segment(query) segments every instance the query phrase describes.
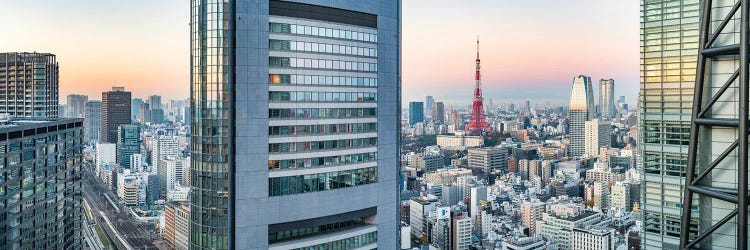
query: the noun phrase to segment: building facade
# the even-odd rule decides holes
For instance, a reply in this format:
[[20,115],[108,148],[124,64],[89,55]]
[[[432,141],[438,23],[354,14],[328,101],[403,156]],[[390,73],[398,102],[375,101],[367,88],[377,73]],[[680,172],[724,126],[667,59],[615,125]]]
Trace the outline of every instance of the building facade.
[[604,119],[610,119],[614,118],[617,113],[617,109],[614,102],[614,89],[615,81],[612,79],[601,79],[599,83],[599,95],[600,117]]
[[0,113],[8,114],[12,117],[39,117],[54,118],[58,117],[59,97],[59,66],[56,60],[56,55],[48,53],[25,53],[12,52],[8,53],[0,53]]
[[88,95],[71,94],[67,96],[67,107],[66,118],[84,118],[85,110],[85,106],[88,101]]
[[604,146],[611,147],[611,139],[612,133],[611,122],[608,120],[601,120],[597,118],[585,122],[585,154],[591,156],[598,156],[600,148]]
[[433,106],[432,107],[432,115],[431,120],[432,118],[433,123],[440,124],[445,124],[445,106],[443,102],[435,102]]
[[0,130],[0,164],[9,181],[0,184],[0,197],[5,202],[0,212],[4,218],[2,225],[4,232],[0,236],[0,249],[81,249],[85,247],[81,228],[83,216],[82,200],[81,169],[83,162],[83,119],[25,118],[17,120],[4,121]]
[[585,152],[585,122],[593,118],[595,110],[594,107],[593,90],[590,76],[579,75],[573,79],[573,83],[571,93],[569,107],[569,117],[568,121],[570,138],[570,156],[582,156]]
[[[664,0],[641,0],[641,75],[639,125],[639,150],[640,158],[639,163],[644,181],[642,201],[643,225],[643,249],[678,249],[681,219],[681,207],[684,181],[688,157],[689,135],[699,42],[699,0],[668,1]],[[694,213],[700,213],[701,200],[693,201]],[[728,1],[725,6],[715,6],[719,8],[730,9],[733,1]],[[690,234],[697,235],[697,225]],[[694,220],[695,225],[699,224],[698,220]]]
[[84,133],[84,139],[86,143],[98,143],[101,137],[102,123],[102,113],[102,105],[101,101],[93,101],[93,100],[86,103],[84,123],[85,132]]
[[122,168],[129,169],[134,168],[131,165],[131,159],[130,159],[132,155],[140,153],[140,135],[141,129],[139,125],[131,124],[126,124],[118,126],[117,141],[117,163],[119,163]]
[[[352,248],[398,249],[398,202],[400,99],[400,1],[394,0],[373,2],[341,1],[193,0],[191,7],[191,177],[191,249],[279,249],[341,245]],[[353,129],[310,131],[293,137],[285,133],[295,125],[341,125]],[[377,131],[360,132],[355,123],[377,123]],[[358,154],[375,152],[378,158],[361,161]],[[331,162],[312,168],[312,162]]]
[[409,105],[409,125],[412,126],[417,125],[415,124],[420,123],[424,122],[424,103],[422,102],[410,102]]
[[469,149],[467,157],[468,159],[468,166],[471,168],[480,168],[488,170],[495,169],[507,169],[508,155],[508,150],[504,148],[483,148],[481,149]]
[[126,91],[121,87],[113,87],[111,91],[105,92],[102,93],[102,116],[101,123],[102,121],[101,142],[116,143],[118,136],[118,129],[120,125],[131,123],[131,93]]

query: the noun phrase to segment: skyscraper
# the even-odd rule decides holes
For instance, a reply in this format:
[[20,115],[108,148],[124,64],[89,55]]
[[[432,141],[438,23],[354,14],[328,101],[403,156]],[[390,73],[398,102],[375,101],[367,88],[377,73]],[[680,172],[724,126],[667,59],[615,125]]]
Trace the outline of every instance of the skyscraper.
[[[428,112],[432,111],[434,103],[434,97],[432,96],[426,96],[426,99],[424,105],[424,109],[428,111]],[[431,115],[429,113],[430,119],[434,119]]]
[[441,124],[445,124],[445,112],[444,103],[442,102],[436,102],[433,104],[432,111],[432,120],[434,123]]
[[[191,249],[261,249],[328,248],[346,243],[353,248],[398,249],[398,177],[400,118],[400,0],[354,1],[194,0],[191,9],[191,143]],[[364,131],[312,131],[289,137],[288,130],[299,124],[354,127],[364,123]],[[328,165],[318,164],[327,157],[362,159]],[[363,153],[377,153],[377,158],[361,157]]]
[[161,96],[157,95],[151,95],[153,96],[149,96],[148,103],[150,105],[151,109],[162,109],[162,105]]
[[85,108],[86,103],[88,100],[88,96],[75,94],[71,94],[67,96],[67,107],[66,114],[67,118],[84,118]]
[[128,169],[132,167],[130,164],[130,159],[131,155],[140,153],[140,134],[141,130],[139,125],[129,124],[123,124],[118,127],[117,152],[117,161],[123,168]]
[[600,90],[599,97],[599,103],[601,111],[600,116],[605,119],[610,119],[614,117],[617,112],[617,108],[615,107],[614,98],[614,85],[615,83],[613,79],[604,80],[606,79],[601,79],[599,89]]
[[409,105],[409,123],[412,127],[413,126],[418,123],[423,122],[424,122],[424,103],[422,102],[410,102]]
[[[639,124],[641,128],[639,132],[640,169],[644,177],[643,206],[643,237],[644,249],[678,249],[681,219],[682,193],[687,162],[690,125],[699,41],[699,1],[695,0],[686,1],[641,0],[641,75]],[[697,235],[697,228],[694,228],[690,234]],[[693,207],[699,208],[701,203],[693,203]],[[720,8],[729,10],[732,3],[727,2],[730,6]],[[693,211],[700,214],[705,211]],[[692,222],[698,225],[698,219]],[[734,38],[727,37],[728,42]]]
[[102,123],[102,105],[101,101],[95,100],[91,100],[86,103],[85,116],[84,120],[85,126],[84,138],[85,142],[90,143],[98,143],[101,137]]
[[569,117],[568,122],[570,134],[570,156],[582,156],[585,152],[585,122],[593,118],[595,110],[594,107],[593,90],[590,76],[579,75],[573,79],[573,83],[571,93],[569,107]]
[[101,140],[102,142],[115,143],[117,142],[117,132],[120,125],[132,123],[131,112],[131,93],[124,90],[124,87],[112,87],[112,90],[107,92],[102,92],[102,125]]
[[7,114],[13,117],[41,117],[54,118],[58,117],[59,91],[58,64],[56,60],[56,55],[48,53],[25,53],[11,52],[9,53],[0,53],[0,72],[4,72],[4,77],[0,78],[0,90],[4,93],[0,95],[0,113]]
[[31,118],[4,120],[0,129],[0,145],[4,150],[0,152],[0,157],[7,160],[0,161],[0,167],[6,171],[7,181],[0,182],[0,199],[5,201],[0,214],[5,220],[0,221],[0,226],[6,231],[0,235],[0,249],[83,249],[85,245],[82,231],[83,217],[81,175],[83,159],[83,146],[80,142],[83,138],[83,119]]
[[[143,99],[139,98],[133,98],[131,102],[131,111],[132,119],[134,120],[138,120],[139,118],[141,113],[140,112],[141,106],[144,102],[145,103]],[[139,121],[142,122],[144,121]]]

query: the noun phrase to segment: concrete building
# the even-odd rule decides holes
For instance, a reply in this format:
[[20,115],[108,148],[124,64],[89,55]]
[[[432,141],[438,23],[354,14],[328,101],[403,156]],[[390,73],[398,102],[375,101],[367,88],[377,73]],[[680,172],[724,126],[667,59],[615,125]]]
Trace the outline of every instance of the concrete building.
[[136,174],[131,174],[130,169],[124,169],[117,173],[117,195],[123,203],[127,206],[138,206],[138,189],[139,185]]
[[[344,245],[348,248],[398,249],[399,170],[393,166],[399,166],[400,102],[400,2],[395,0],[373,2],[353,1],[318,1],[236,0],[219,3],[193,0],[191,8],[191,128],[192,201],[191,212],[202,216],[192,216],[191,233],[191,249],[266,249],[329,248],[334,245]],[[268,132],[300,125],[352,126],[356,123],[377,123],[377,130],[372,132],[320,130],[297,136],[277,135]],[[362,162],[351,162],[352,155],[377,152],[377,158]],[[272,168],[277,161],[295,161],[294,168],[285,169]],[[330,163],[312,167],[305,163],[328,159]],[[308,233],[322,228],[334,228],[321,233]],[[223,45],[225,49],[216,49],[213,45]]]
[[166,193],[180,186],[185,184],[184,179],[185,169],[189,167],[189,161],[185,158],[173,156],[168,156],[166,157],[161,157],[159,165],[160,166],[159,173],[161,181],[160,185]]
[[102,117],[101,121],[102,125],[101,140],[102,142],[115,143],[117,142],[118,134],[117,134],[119,126],[131,123],[131,92],[125,91],[123,87],[112,87],[112,91],[104,92],[102,94]]
[[190,233],[190,207],[188,203],[180,203],[179,207],[175,208],[175,216],[174,223],[175,231],[174,235],[175,239],[174,250],[186,250],[190,249],[189,243],[190,241],[189,237]]
[[457,133],[454,135],[437,135],[437,145],[441,147],[453,148],[474,147],[481,147],[484,142],[484,138],[481,136],[469,136],[462,133]]
[[116,144],[112,143],[97,143],[96,146],[95,164],[96,170],[96,175],[101,178],[103,170],[104,170],[105,166],[110,165],[115,165],[117,160],[116,153]]
[[595,108],[594,110],[593,89],[590,76],[579,75],[573,79],[569,107],[569,117],[568,122],[570,133],[570,156],[582,156],[585,152],[585,122],[594,118]]
[[615,229],[597,226],[584,226],[573,229],[573,249],[580,250],[613,250],[617,249]]
[[534,236],[536,233],[536,225],[538,221],[541,221],[546,208],[546,204],[542,202],[538,201],[531,202],[525,203],[521,205],[521,216],[522,224],[528,228],[529,228],[529,236]]
[[132,169],[137,172],[142,172],[144,171],[143,164],[143,157],[141,154],[137,153],[138,154],[133,154],[131,155],[129,160],[131,169]]
[[428,215],[437,208],[438,203],[436,199],[427,197],[415,197],[410,200],[409,209],[409,220],[411,229],[411,233],[414,237],[419,238],[425,237],[426,238],[429,233],[428,228]]
[[152,167],[153,172],[157,173],[161,173],[166,171],[161,163],[161,159],[168,157],[177,157],[180,151],[179,148],[179,139],[175,136],[158,136],[152,139],[152,149],[151,153]]
[[468,250],[471,245],[471,238],[472,226],[471,219],[463,215],[458,215],[453,217],[450,229],[451,234],[450,249],[461,250]]
[[59,67],[55,54],[45,53],[9,52],[11,53],[0,53],[0,73],[3,77],[0,80],[0,89],[3,93],[0,97],[0,114],[6,114],[12,117],[24,117],[57,118],[59,114]]
[[0,159],[0,169],[4,169],[7,180],[0,183],[0,198],[3,202],[3,208],[0,212],[0,217],[5,218],[0,223],[4,233],[0,235],[0,249],[83,249],[85,245],[81,228],[84,223],[82,185],[83,143],[83,119],[31,118],[5,118],[0,123]]
[[482,201],[487,201],[487,187],[483,186],[479,186],[470,188],[470,207],[469,213],[472,223],[472,227],[474,231],[479,231],[479,227],[481,227],[481,220],[478,219],[480,214],[481,214],[480,210]]
[[638,202],[631,200],[632,197],[630,183],[628,182],[617,182],[612,185],[611,190],[611,208],[617,209],[621,211],[626,212],[632,211],[633,206],[633,202]]
[[610,208],[610,193],[608,185],[608,182],[601,181],[593,182],[593,198],[595,210],[597,209],[605,213],[608,213]]
[[585,154],[592,156],[599,156],[599,151],[601,147],[611,147],[611,135],[612,133],[611,122],[607,120],[593,119],[585,122]]
[[439,154],[425,154],[423,155],[416,155],[415,164],[417,168],[423,170],[424,174],[425,173],[433,172],[439,169],[444,168],[444,157]]
[[516,239],[510,239],[504,242],[503,246],[500,250],[542,250],[546,249],[546,242],[542,238],[536,237],[524,237]]
[[483,148],[481,149],[469,149],[467,157],[468,159],[468,164],[470,168],[480,168],[488,170],[499,169],[507,169],[508,159],[508,150],[504,148]]
[[89,101],[85,104],[84,125],[85,130],[84,133],[84,139],[86,143],[96,143],[100,142],[102,126],[101,120],[102,118],[102,105],[101,101]]
[[604,217],[602,213],[585,210],[583,204],[571,203],[556,203],[547,205],[547,211],[542,215],[542,220],[537,222],[536,231],[537,229],[537,235],[542,237],[548,241],[556,241],[560,250],[571,250],[577,248],[573,248],[573,229],[587,225],[592,225],[601,221]]

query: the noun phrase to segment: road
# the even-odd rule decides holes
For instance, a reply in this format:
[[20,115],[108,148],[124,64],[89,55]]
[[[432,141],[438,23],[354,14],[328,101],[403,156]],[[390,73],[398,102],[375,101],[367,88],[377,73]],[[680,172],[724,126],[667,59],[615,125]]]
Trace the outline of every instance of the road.
[[[121,237],[125,239],[133,249],[163,249],[163,240],[159,237],[157,232],[154,228],[153,224],[139,222],[132,219],[126,208],[118,203],[119,211],[105,198],[104,193],[115,199],[116,195],[112,192],[105,189],[101,183],[95,179],[91,171],[84,172],[83,184],[84,198],[89,202],[94,216],[101,227],[104,228],[106,224],[100,214],[100,211],[104,213],[115,228]],[[111,241],[114,236],[108,235]]]

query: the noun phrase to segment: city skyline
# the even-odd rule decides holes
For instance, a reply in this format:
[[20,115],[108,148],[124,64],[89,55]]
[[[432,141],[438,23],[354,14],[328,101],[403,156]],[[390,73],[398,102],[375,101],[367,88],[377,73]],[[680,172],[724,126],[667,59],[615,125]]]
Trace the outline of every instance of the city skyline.
[[[527,99],[539,104],[565,105],[569,96],[569,78],[580,74],[589,75],[593,80],[616,79],[615,97],[625,95],[628,103],[635,104],[639,83],[638,3],[627,1],[578,1],[574,3],[486,2],[475,0],[457,6],[453,1],[403,1],[403,103],[423,100],[426,94],[449,104],[470,105],[472,96],[475,41],[478,35],[482,41],[479,48],[482,54],[484,98],[498,103],[511,102],[519,103]],[[0,39],[0,47],[7,51],[47,52],[56,54],[60,63],[60,104],[68,94],[84,94],[93,100],[113,86],[124,86],[132,92],[134,97],[144,97],[161,93],[165,99],[188,99],[189,69],[189,44],[184,38],[188,36],[189,2],[138,1],[119,2],[79,1],[69,3],[46,1],[3,3],[9,7],[0,9],[0,21],[11,22],[32,11],[39,14],[35,20],[29,20],[22,28],[11,25],[0,28],[0,34],[11,34],[19,39]],[[549,13],[543,17],[535,17],[534,10]],[[587,11],[584,15],[578,11],[583,5]],[[445,36],[446,30],[456,34]],[[423,37],[439,37],[427,40]]]

